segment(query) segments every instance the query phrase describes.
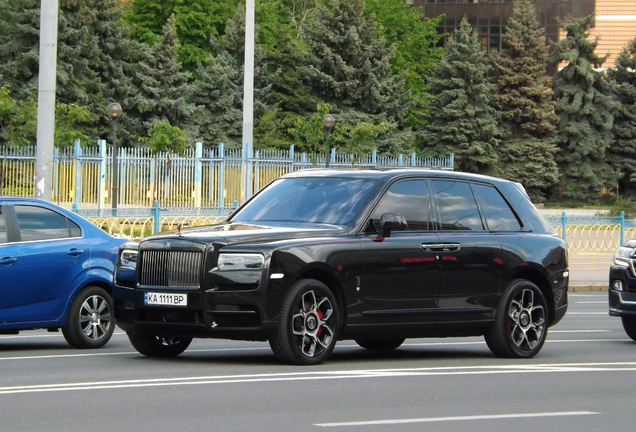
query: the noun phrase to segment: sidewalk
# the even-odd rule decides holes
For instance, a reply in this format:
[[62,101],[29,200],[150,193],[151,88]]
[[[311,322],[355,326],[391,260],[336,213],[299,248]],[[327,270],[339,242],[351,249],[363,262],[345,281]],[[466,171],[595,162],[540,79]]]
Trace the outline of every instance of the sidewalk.
[[574,252],[569,252],[569,271],[570,275],[569,292],[592,291],[604,291],[608,289],[609,281],[609,268],[612,263],[613,257],[613,252],[598,252],[594,253]]

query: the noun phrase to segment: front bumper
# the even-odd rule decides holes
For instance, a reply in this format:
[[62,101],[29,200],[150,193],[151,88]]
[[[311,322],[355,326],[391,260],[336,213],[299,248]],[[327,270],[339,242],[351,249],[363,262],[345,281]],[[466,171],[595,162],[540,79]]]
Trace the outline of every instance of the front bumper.
[[[609,302],[609,316],[636,316],[636,277],[632,273],[630,267],[626,267],[615,265],[610,266],[608,298]],[[618,291],[615,287],[615,281],[620,281],[623,289]]]
[[246,340],[267,340],[276,327],[276,320],[268,319],[261,297],[257,292],[227,293],[162,289],[163,294],[187,294],[188,298],[187,306],[150,306],[144,304],[144,292],[158,290],[134,289],[115,286],[113,290],[113,298],[116,324],[128,333],[178,337],[239,339]]

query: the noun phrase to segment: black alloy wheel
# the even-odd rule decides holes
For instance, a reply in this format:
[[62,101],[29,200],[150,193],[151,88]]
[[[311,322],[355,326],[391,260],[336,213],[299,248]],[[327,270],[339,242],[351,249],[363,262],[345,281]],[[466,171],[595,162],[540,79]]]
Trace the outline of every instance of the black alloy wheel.
[[176,357],[185,351],[191,343],[192,338],[182,338],[134,334],[128,333],[128,338],[135,349],[140,353],[149,357],[160,357],[164,358],[171,357]]
[[269,341],[271,348],[276,356],[285,363],[301,365],[313,365],[320,364],[329,357],[336,344],[338,336],[340,323],[338,306],[335,297],[329,288],[319,281],[311,279],[301,279],[292,286],[283,302],[278,329]]
[[105,345],[110,339],[113,333],[115,326],[112,313],[113,309],[111,296],[102,288],[95,286],[88,286],[79,292],[73,300],[69,309],[66,325],[62,328],[62,332],[67,342],[73,347],[82,349],[87,348],[99,348]]
[[506,358],[529,358],[535,356],[542,348],[546,340],[548,327],[548,312],[546,300],[538,287],[528,280],[518,279],[510,282],[502,294],[495,316],[495,322],[490,330],[486,332],[485,337],[488,346],[495,355]]

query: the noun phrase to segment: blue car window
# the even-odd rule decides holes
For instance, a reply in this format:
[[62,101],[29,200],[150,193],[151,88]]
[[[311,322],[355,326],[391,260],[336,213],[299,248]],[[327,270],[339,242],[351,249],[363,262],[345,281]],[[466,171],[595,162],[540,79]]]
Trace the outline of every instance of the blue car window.
[[1,205],[0,207],[0,243],[6,243],[7,241],[6,229],[6,225]]
[[69,230],[70,228],[70,235],[75,238],[77,237],[81,237],[81,230],[79,226],[72,221],[68,219],[67,219]]
[[20,230],[21,240],[26,241],[49,240],[54,239],[67,238],[71,237],[69,228],[67,222],[67,218],[56,212],[41,207],[24,205],[16,205],[14,208]]

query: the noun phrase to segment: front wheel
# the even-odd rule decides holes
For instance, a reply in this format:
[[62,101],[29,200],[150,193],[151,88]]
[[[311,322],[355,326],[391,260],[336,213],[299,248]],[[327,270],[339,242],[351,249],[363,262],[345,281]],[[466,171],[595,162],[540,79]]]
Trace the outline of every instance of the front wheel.
[[128,333],[128,337],[132,345],[139,353],[151,357],[176,357],[185,351],[191,343],[192,338],[182,338],[168,337],[149,335],[141,335]]
[[89,286],[78,293],[71,303],[68,314],[66,324],[62,329],[64,337],[69,344],[76,348],[99,348],[105,345],[110,339],[113,333],[115,327],[112,315],[113,306],[110,295],[102,288],[95,286]]
[[626,333],[632,340],[636,341],[636,316],[626,316],[622,317],[622,322],[624,329]]
[[547,304],[542,293],[536,285],[530,281],[518,279],[511,281],[503,293],[496,312],[495,321],[490,330],[486,332],[485,337],[488,346],[496,356],[508,358],[529,358],[534,356],[540,351],[546,340],[548,325],[548,313]]
[[326,360],[333,350],[337,341],[339,329],[339,312],[336,300],[330,289],[322,283],[312,279],[301,279],[291,287],[283,303],[278,327],[275,333],[269,341],[272,350],[279,359],[286,363],[301,365],[314,365],[319,364]]

